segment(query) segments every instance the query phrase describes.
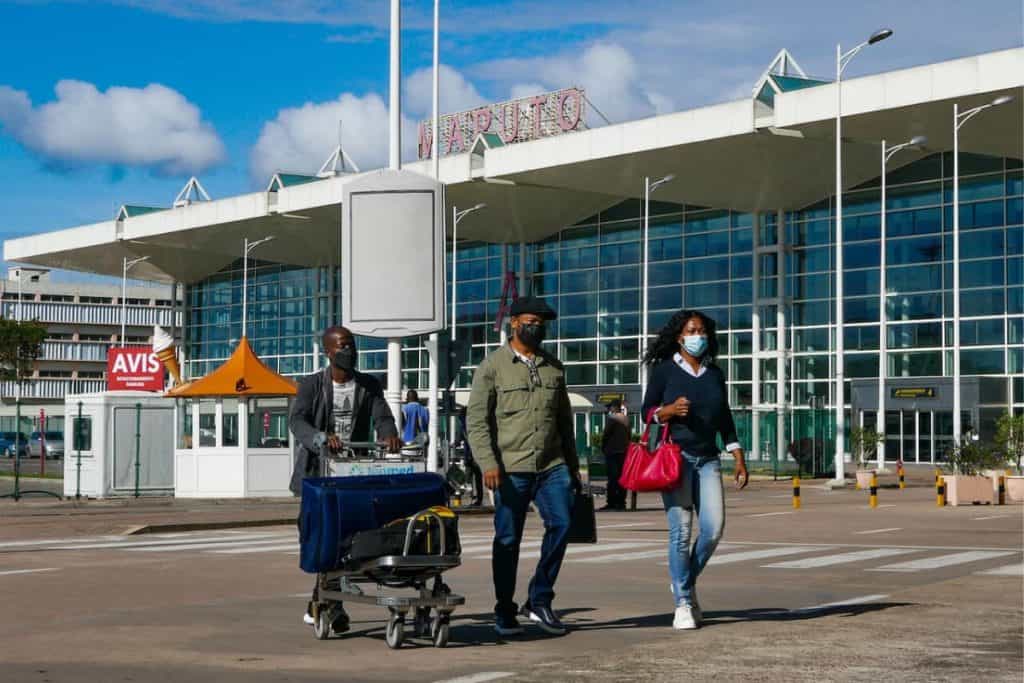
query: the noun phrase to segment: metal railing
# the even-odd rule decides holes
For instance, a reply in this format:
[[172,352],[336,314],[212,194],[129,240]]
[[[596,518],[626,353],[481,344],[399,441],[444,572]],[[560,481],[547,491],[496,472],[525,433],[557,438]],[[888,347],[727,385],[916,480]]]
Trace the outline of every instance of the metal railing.
[[[22,302],[20,314],[23,320],[36,319],[45,323],[90,324],[119,326],[121,322],[121,307],[116,305],[103,305],[48,302],[27,302]],[[172,326],[172,309],[164,307],[127,306],[126,323],[130,326],[145,326],[160,325],[166,327]],[[17,301],[4,301],[2,305],[2,314],[5,318],[16,319],[19,314]],[[183,321],[182,313],[178,311],[176,317],[176,327],[180,327]]]
[[97,342],[49,341],[43,342],[41,360],[72,361],[84,361],[105,362],[107,358],[107,352],[111,345]]
[[[88,379],[54,379],[43,378],[24,380],[21,386],[21,399],[60,399],[69,394],[100,392],[106,389],[106,380]],[[0,382],[0,394],[5,398],[12,398],[16,396],[16,383],[12,381]]]

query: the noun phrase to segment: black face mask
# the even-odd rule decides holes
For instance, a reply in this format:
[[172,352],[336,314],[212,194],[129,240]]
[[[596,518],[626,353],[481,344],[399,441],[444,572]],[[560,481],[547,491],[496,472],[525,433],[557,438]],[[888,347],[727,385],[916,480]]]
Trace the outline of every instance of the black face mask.
[[332,363],[335,368],[351,373],[355,369],[357,360],[357,352],[355,347],[349,346],[336,351],[332,357]]
[[542,323],[534,323],[530,324],[522,324],[518,326],[516,334],[519,340],[528,348],[533,349],[537,349],[545,339],[546,335],[546,326]]

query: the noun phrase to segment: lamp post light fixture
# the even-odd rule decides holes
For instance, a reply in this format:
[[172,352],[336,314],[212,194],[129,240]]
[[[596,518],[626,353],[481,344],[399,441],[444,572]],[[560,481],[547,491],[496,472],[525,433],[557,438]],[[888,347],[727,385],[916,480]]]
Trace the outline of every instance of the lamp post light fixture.
[[268,236],[258,240],[251,242],[245,237],[244,242],[243,265],[243,291],[242,314],[242,337],[247,337],[247,293],[248,289],[247,285],[248,277],[248,257],[250,252],[258,246],[259,246],[276,238],[273,236]]
[[652,182],[651,177],[644,177],[644,210],[642,252],[642,277],[641,334],[639,343],[641,403],[646,392],[647,382],[647,371],[643,362],[644,350],[649,335],[648,322],[649,238],[650,196],[657,188],[674,180],[675,174],[669,174]]
[[126,298],[127,276],[130,269],[136,265],[145,261],[149,260],[150,256],[144,256],[139,258],[131,259],[124,257],[123,262],[122,292],[121,303],[121,327],[120,342],[122,346],[126,346],[126,327],[127,305]]
[[840,44],[836,44],[836,84],[837,102],[835,126],[836,130],[835,138],[836,146],[835,163],[835,263],[836,283],[835,290],[836,302],[835,357],[835,480],[842,483],[845,478],[845,431],[844,427],[845,413],[844,343],[843,334],[844,307],[843,296],[843,245],[842,202],[842,146],[841,127],[842,105],[842,73],[853,57],[866,47],[884,40],[893,34],[892,29],[884,28],[875,32],[866,40],[844,53]]
[[962,399],[960,382],[961,377],[960,290],[960,244],[959,189],[959,130],[966,122],[984,110],[1011,102],[1014,98],[1008,95],[1002,95],[986,104],[975,107],[963,112],[959,112],[959,103],[953,104],[953,232],[953,373],[953,445],[958,445],[962,435],[961,405]]
[[880,438],[877,453],[878,468],[883,470],[885,461],[885,417],[887,362],[886,275],[887,259],[886,247],[887,233],[887,197],[886,193],[887,181],[886,174],[888,161],[897,153],[909,148],[921,148],[927,141],[926,136],[916,136],[906,142],[889,147],[886,140],[881,140],[881,163],[880,222],[880,327],[878,387],[878,405],[876,421],[876,430]]
[[457,253],[456,249],[457,237],[457,227],[462,218],[469,214],[487,207],[487,203],[479,203],[474,206],[460,211],[453,205],[453,223],[452,258],[452,286],[451,309],[450,336],[452,341],[456,340],[456,335],[457,267]]

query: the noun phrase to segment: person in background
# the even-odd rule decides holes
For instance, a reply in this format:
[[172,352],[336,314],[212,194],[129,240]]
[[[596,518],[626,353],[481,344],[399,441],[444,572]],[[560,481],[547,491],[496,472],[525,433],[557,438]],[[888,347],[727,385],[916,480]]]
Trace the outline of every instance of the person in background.
[[[718,347],[715,322],[700,311],[683,310],[674,314],[645,353],[644,362],[649,368],[649,382],[643,402],[643,415],[648,416],[654,410],[656,422],[668,426],[671,436],[682,452],[682,476],[679,486],[662,494],[669,525],[669,567],[675,604],[673,628],[683,630],[699,628],[702,616],[696,593],[696,581],[712,555],[724,531],[725,510],[718,441],[719,435],[735,461],[735,484],[740,490],[747,485],[748,478],[743,451],[739,444],[729,403],[724,374],[715,363]],[[699,518],[699,537],[691,549],[693,518],[695,510]]]
[[406,398],[406,402],[402,409],[403,417],[403,427],[402,440],[407,444],[414,442],[419,434],[426,434],[429,423],[429,412],[419,401],[417,390],[408,390]]
[[494,537],[492,555],[492,569],[496,597],[495,629],[501,637],[522,633],[514,600],[519,554],[526,514],[531,502],[536,505],[545,527],[538,565],[529,586],[529,597],[519,613],[549,634],[562,635],[568,630],[552,609],[554,586],[566,552],[575,492],[580,490],[579,464],[575,446],[574,426],[562,363],[540,347],[546,336],[546,322],[558,316],[543,300],[525,296],[512,304],[510,310],[512,335],[508,344],[492,352],[476,369],[467,408],[467,424],[473,453],[483,470],[485,486],[495,491]]
[[[384,441],[390,451],[397,452],[401,445],[393,415],[384,397],[379,380],[357,370],[357,351],[354,337],[346,327],[335,326],[326,330],[322,337],[322,347],[330,365],[301,379],[290,416],[290,428],[295,437],[296,455],[290,489],[294,495],[301,496],[303,478],[322,476],[321,454],[325,449],[333,453],[341,451],[345,442],[369,442],[371,420],[375,427],[378,439]],[[332,625],[335,634],[349,630],[349,617],[339,604],[339,612]],[[313,605],[318,599],[318,584],[303,617],[305,624],[313,625]]]
[[623,413],[620,401],[616,400],[608,405],[605,426],[602,436],[601,446],[605,461],[607,475],[606,496],[606,505],[600,510],[607,511],[626,511],[626,492],[619,482],[622,473],[626,452],[630,439],[630,431],[626,417]]
[[467,431],[465,414],[464,412],[459,415],[459,421],[464,457],[464,464],[468,474],[472,477],[473,483],[473,493],[472,506],[477,507],[482,505],[484,487],[482,472],[479,465],[474,458]]

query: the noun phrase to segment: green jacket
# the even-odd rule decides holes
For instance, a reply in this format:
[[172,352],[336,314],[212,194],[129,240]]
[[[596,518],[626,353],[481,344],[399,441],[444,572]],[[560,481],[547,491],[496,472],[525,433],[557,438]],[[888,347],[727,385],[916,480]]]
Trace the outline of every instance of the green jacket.
[[574,474],[579,468],[575,444],[573,419],[562,365],[556,358],[541,350],[536,355],[540,386],[534,386],[527,366],[507,344],[492,353],[476,369],[466,413],[468,436],[474,458],[484,472],[500,466],[503,471],[514,473],[534,473],[547,470],[564,462]]

